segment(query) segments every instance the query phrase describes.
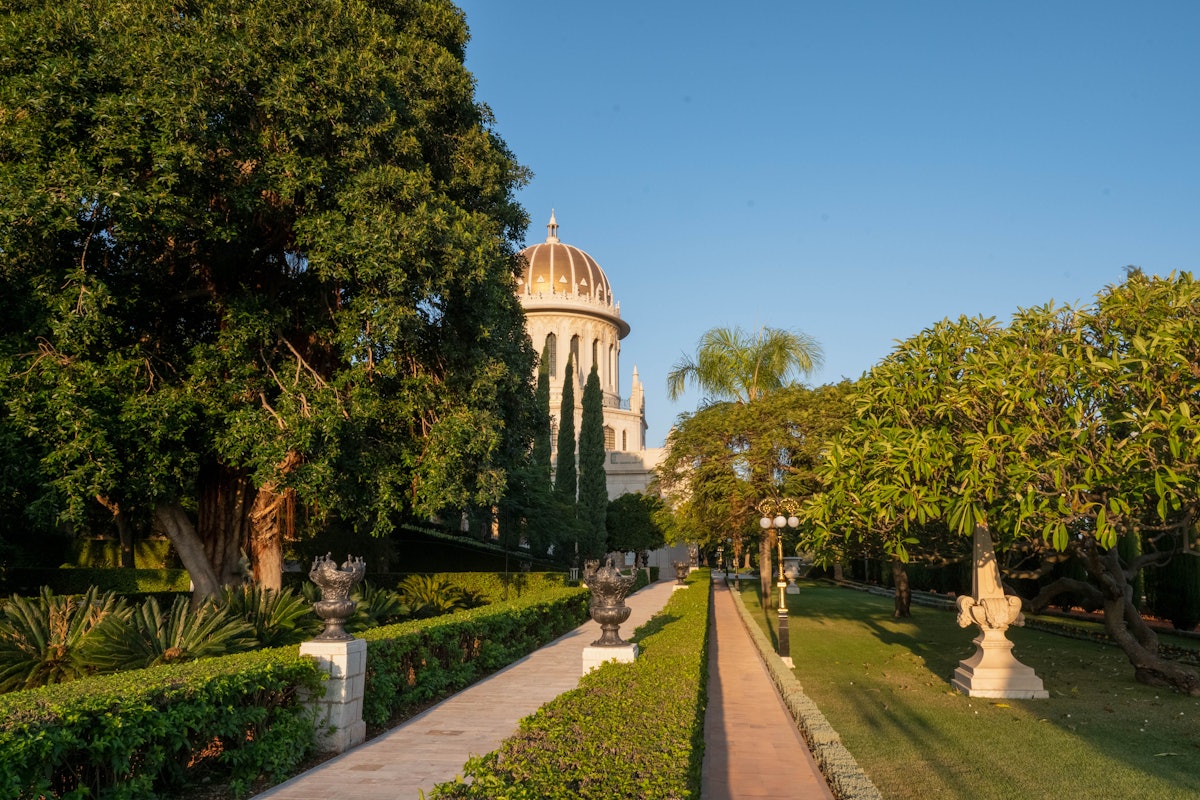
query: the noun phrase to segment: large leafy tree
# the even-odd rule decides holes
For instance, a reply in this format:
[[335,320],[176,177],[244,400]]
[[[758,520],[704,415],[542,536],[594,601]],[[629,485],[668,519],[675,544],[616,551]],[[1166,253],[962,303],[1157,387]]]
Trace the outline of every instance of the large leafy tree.
[[[1200,380],[1194,365],[1200,357],[1200,290],[1189,275],[1152,279],[1135,272],[1121,285],[1107,288],[1092,307],[1081,310],[1049,306],[1019,311],[1006,328],[987,320],[945,321],[903,343],[860,384],[855,422],[830,450],[827,493],[813,504],[814,519],[833,520],[844,531],[870,530],[895,557],[905,560],[910,544],[943,520],[949,532],[965,537],[985,527],[1003,550],[1025,550],[1045,567],[1067,557],[1078,558],[1090,580],[1086,583],[1065,577],[1049,585],[1032,604],[1037,609],[1063,591],[1090,593],[1104,612],[1109,634],[1124,648],[1140,680],[1200,694],[1200,680],[1193,671],[1159,658],[1156,636],[1139,615],[1132,584],[1141,568],[1171,558],[1192,530],[1200,502],[1199,420],[1192,415]],[[1122,559],[1120,538],[1145,535],[1146,548],[1131,547]]]
[[606,522],[608,537],[608,550],[627,552],[631,551],[642,553],[662,547],[666,541],[666,528],[668,513],[665,503],[657,495],[638,492],[621,494],[608,503]]
[[[674,400],[682,395],[690,383],[704,394],[706,404],[724,401],[742,405],[756,402],[773,391],[790,385],[819,366],[824,358],[819,343],[804,332],[768,327],[750,333],[737,326],[711,328],[700,338],[695,356],[684,355],[667,376],[668,395]],[[742,476],[750,485],[728,484],[732,490],[724,509],[728,525],[748,518],[747,506],[753,506],[755,495],[760,499],[779,494],[778,476],[769,459],[745,459],[744,454],[748,447],[745,431],[737,431],[740,422],[728,428],[727,444],[741,467],[750,471]],[[761,529],[753,528],[749,535],[759,540],[760,571],[764,597],[769,591],[772,555],[776,534],[773,529],[764,536],[753,532]],[[740,543],[743,533],[736,524],[730,532]],[[673,446],[669,436],[667,445],[669,451]]]
[[511,462],[529,454],[533,358],[513,290],[514,251],[527,219],[512,197],[525,176],[495,133],[463,64],[467,30],[462,13],[447,1],[356,2],[102,0],[86,4],[30,0],[9,6],[0,33],[0,263],[4,396],[18,429],[38,445],[45,482],[42,503],[66,519],[81,519],[98,504],[116,516],[151,511],[173,540],[201,595],[238,580],[243,551],[261,583],[278,584],[281,544],[299,505],[344,517],[367,531],[386,533],[396,515],[493,504],[503,494]]
[[659,468],[655,486],[674,502],[678,524],[703,544],[716,545],[729,538],[739,553],[746,542],[760,542],[760,579],[767,591],[772,579],[772,551],[777,543],[762,534],[757,506],[764,498],[785,497],[805,499],[820,489],[818,473],[825,442],[839,430],[851,414],[846,400],[849,383],[811,388],[795,385],[772,392],[752,403],[718,402],[689,415],[682,415],[668,436],[667,451]]
[[588,558],[598,558],[604,555],[607,536],[606,518],[609,504],[605,466],[605,451],[603,409],[603,397],[597,369],[594,364],[585,383],[582,399],[582,412],[579,437],[579,477],[578,516],[583,537],[580,544],[581,554]]

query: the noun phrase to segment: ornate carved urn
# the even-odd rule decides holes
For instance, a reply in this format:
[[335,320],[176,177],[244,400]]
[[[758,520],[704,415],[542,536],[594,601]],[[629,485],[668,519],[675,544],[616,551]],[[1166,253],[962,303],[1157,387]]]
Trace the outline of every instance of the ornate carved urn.
[[604,566],[584,576],[583,582],[592,592],[591,610],[592,618],[601,624],[602,632],[601,638],[591,643],[594,646],[622,646],[626,644],[618,635],[620,623],[628,619],[632,610],[624,604],[624,599],[636,582],[636,577],[623,575],[615,568],[611,556]]
[[959,627],[968,627],[974,624],[980,628],[980,635],[973,640],[977,648],[975,655],[958,663],[951,685],[965,694],[976,697],[1033,699],[1049,697],[1042,681],[1031,668],[1018,661],[1012,653],[1013,643],[1007,639],[1005,632],[1009,625],[1023,625],[1022,602],[1018,597],[1005,594],[989,530],[977,524],[974,534],[973,551],[974,571],[972,596],[959,596],[957,602]]
[[344,630],[343,625],[354,612],[357,604],[350,596],[353,586],[363,579],[365,572],[365,562],[361,557],[355,558],[349,557],[339,568],[328,552],[325,557],[315,559],[309,574],[310,579],[321,589],[322,599],[314,603],[314,610],[324,623],[325,629],[314,639],[318,641],[345,641],[355,638]]
[[690,570],[690,566],[689,562],[683,561],[675,561],[673,565],[676,575],[678,584],[681,585],[685,584],[685,580]]

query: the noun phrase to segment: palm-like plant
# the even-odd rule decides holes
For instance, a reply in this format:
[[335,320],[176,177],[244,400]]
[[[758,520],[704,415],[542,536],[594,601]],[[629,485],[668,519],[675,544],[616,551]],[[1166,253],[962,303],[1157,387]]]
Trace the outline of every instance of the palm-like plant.
[[411,609],[413,616],[420,617],[438,616],[458,609],[474,607],[479,604],[478,598],[438,576],[422,575],[409,575],[399,583],[397,590],[401,598]]
[[256,586],[226,587],[217,603],[233,617],[244,620],[250,627],[260,647],[274,647],[298,642],[321,627],[320,619],[313,612],[311,603],[302,595],[298,595],[289,588],[277,591]]
[[381,587],[377,587],[364,580],[359,586],[354,596],[357,603],[355,614],[347,627],[351,630],[361,630],[402,621],[412,616],[411,608],[398,593]]
[[99,627],[87,650],[94,665],[103,672],[143,668],[216,656],[238,651],[254,644],[253,631],[249,623],[232,615],[216,603],[206,603],[195,609],[191,608],[188,597],[180,596],[164,614],[155,598],[149,598],[125,618],[112,618]]
[[708,398],[748,403],[758,399],[767,392],[786,386],[796,378],[808,374],[821,365],[824,356],[818,342],[803,332],[766,327],[752,334],[736,326],[732,328],[719,327],[708,330],[699,341],[695,358],[684,356],[667,376],[669,398],[675,400],[685,392],[689,383],[696,385]]
[[88,657],[89,645],[102,625],[128,616],[128,607],[111,591],[102,593],[94,586],[81,596],[58,596],[44,586],[36,598],[12,597],[4,606],[0,619],[0,692],[32,688],[86,676],[95,670]]

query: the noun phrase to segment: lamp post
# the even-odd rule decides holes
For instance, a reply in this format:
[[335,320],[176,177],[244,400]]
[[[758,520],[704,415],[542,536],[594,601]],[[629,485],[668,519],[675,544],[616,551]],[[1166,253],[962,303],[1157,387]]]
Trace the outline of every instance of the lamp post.
[[790,654],[790,645],[788,625],[788,612],[785,593],[788,583],[785,577],[782,552],[782,529],[787,528],[796,528],[800,524],[798,519],[799,503],[790,498],[764,500],[757,506],[761,515],[760,526],[766,531],[775,530],[778,550],[778,576],[777,585],[779,593],[778,620],[778,654],[789,667],[793,666]]

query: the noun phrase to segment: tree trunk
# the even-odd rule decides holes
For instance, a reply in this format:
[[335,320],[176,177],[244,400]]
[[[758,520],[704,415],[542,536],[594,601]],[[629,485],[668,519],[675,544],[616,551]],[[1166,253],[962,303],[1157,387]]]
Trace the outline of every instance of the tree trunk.
[[121,555],[121,567],[127,569],[132,569],[136,567],[133,531],[128,519],[128,515],[121,511],[114,516],[118,532]]
[[294,496],[293,492],[276,493],[269,486],[257,490],[250,513],[249,528],[250,552],[253,580],[261,588],[279,591],[282,587],[283,555],[283,544],[285,533],[292,530]]
[[895,598],[894,617],[899,618],[911,617],[911,589],[905,564],[898,559],[893,558],[891,563],[893,582],[895,590]]
[[1083,556],[1089,572],[1099,585],[1103,598],[1105,628],[1116,644],[1121,647],[1135,670],[1135,679],[1144,684],[1169,688],[1191,696],[1200,696],[1200,673],[1174,662],[1163,659],[1159,654],[1157,634],[1145,623],[1133,601],[1132,589],[1127,580],[1116,548],[1101,553],[1094,543]]
[[192,581],[194,602],[217,595],[221,588],[221,584],[208,558],[205,546],[184,509],[177,503],[158,505],[155,510],[155,517],[171,541],[184,566],[188,571]]
[[199,493],[199,508],[196,529],[203,544],[207,558],[221,586],[241,585],[249,576],[249,518],[256,499],[256,492],[247,474],[243,471],[218,466],[210,469],[202,478]]

